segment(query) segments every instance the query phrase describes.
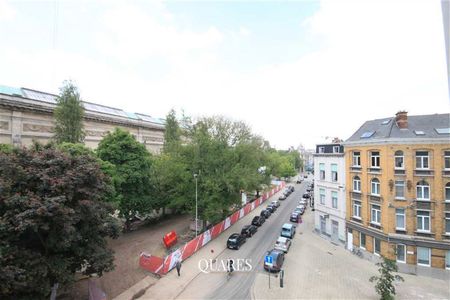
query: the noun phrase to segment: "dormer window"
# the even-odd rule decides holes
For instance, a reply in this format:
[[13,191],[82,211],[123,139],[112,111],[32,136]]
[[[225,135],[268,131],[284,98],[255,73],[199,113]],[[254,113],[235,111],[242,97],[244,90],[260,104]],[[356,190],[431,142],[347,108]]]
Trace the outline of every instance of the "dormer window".
[[325,153],[325,147],[318,147],[318,153]]
[[337,146],[333,146],[333,153],[339,153],[339,148],[341,147]]

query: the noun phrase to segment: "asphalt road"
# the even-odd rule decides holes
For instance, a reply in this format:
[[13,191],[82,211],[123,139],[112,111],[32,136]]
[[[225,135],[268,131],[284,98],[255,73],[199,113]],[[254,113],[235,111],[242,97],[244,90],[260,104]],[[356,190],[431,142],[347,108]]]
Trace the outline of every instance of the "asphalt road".
[[[297,205],[306,188],[306,182],[295,185],[295,191],[285,201],[280,201],[281,205],[262,226],[258,228],[258,232],[244,243],[239,250],[226,249],[224,244],[224,249],[217,258],[218,261],[230,258],[237,259],[251,259],[251,264],[253,268],[251,272],[233,272],[231,278],[227,279],[226,273],[222,272],[212,273],[207,274],[201,273],[192,280],[189,284],[177,297],[179,299],[205,298],[212,299],[250,299],[251,287],[258,273],[267,273],[263,268],[263,262],[266,251],[273,249],[276,240],[280,234],[281,226],[285,223],[289,223],[289,218],[291,213]],[[225,234],[230,235],[233,232],[238,232],[242,228],[231,228],[233,229]],[[297,232],[296,236],[293,240],[293,243],[300,242],[300,237]],[[262,206],[263,208],[269,204],[267,200]],[[279,194],[276,194],[272,199],[277,199]],[[261,209],[262,208],[258,208],[258,213]],[[249,218],[249,224],[252,218]],[[280,284],[277,280],[276,284]],[[275,284],[275,279],[272,283]]]

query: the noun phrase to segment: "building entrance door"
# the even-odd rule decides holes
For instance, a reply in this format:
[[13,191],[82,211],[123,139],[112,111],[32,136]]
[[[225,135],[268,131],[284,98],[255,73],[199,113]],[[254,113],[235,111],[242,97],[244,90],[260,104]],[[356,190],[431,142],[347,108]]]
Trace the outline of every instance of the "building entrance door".
[[347,234],[347,249],[351,251],[353,250],[353,236],[352,232],[349,231]]
[[336,221],[332,220],[332,233],[331,238],[333,242],[338,243],[339,243],[339,223]]
[[321,232],[322,234],[326,234],[326,220],[322,215],[320,218],[320,224]]

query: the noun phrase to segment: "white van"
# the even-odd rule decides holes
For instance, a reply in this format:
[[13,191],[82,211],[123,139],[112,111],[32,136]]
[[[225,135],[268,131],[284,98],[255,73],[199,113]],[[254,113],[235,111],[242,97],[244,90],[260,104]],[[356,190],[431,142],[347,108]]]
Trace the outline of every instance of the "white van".
[[296,227],[293,224],[285,223],[282,227],[280,236],[292,239],[295,235],[295,231]]

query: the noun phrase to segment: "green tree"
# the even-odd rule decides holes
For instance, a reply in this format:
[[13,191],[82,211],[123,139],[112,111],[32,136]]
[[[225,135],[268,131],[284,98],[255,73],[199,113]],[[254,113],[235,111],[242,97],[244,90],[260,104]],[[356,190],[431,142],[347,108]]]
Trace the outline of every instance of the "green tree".
[[110,133],[102,139],[96,151],[99,158],[105,161],[112,163],[115,167],[117,175],[114,182],[116,192],[121,216],[125,218],[127,227],[136,214],[145,214],[150,212],[157,206],[152,197],[151,173],[152,163],[152,158],[150,153],[146,150],[145,146],[140,143],[127,131],[117,128],[114,132]]
[[371,283],[372,282],[376,281],[375,290],[379,295],[381,300],[389,300],[394,299],[394,295],[396,294],[394,283],[395,280],[404,281],[403,277],[396,274],[391,274],[394,272],[398,272],[398,268],[395,261],[387,258],[383,257],[383,261],[376,264],[379,268],[378,270],[381,276],[373,276],[369,279]]
[[57,105],[54,111],[55,123],[55,138],[58,143],[68,142],[73,143],[83,143],[85,135],[84,131],[83,122],[84,110],[77,87],[71,81],[65,81],[60,91],[60,95],[56,98]]
[[7,144],[0,144],[0,153],[11,153],[13,151],[13,147],[11,145]]
[[163,150],[165,153],[174,152],[178,149],[177,148],[181,145],[181,131],[179,123],[176,117],[176,112],[172,109],[168,114],[166,117],[165,121],[164,142]]
[[73,282],[75,273],[80,270],[86,275],[96,274],[100,275],[113,269],[114,254],[107,246],[106,237],[116,238],[120,230],[115,219],[110,215],[114,210],[104,199],[107,188],[104,175],[101,171],[96,160],[87,155],[69,156],[55,149],[42,147],[38,150],[16,149],[10,154],[0,153],[0,238],[0,299],[48,299],[51,287],[56,283],[65,284]]

